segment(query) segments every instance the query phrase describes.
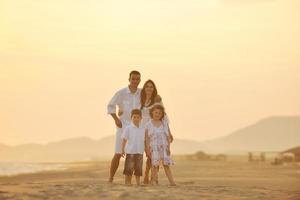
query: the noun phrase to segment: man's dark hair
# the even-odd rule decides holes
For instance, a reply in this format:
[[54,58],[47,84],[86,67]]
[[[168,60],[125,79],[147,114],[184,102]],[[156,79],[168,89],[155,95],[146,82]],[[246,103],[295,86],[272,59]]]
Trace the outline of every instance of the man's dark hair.
[[139,109],[133,109],[131,112],[131,118],[133,115],[137,115],[142,116],[141,110]]
[[141,75],[139,71],[134,70],[130,72],[129,77],[130,78],[133,74],[137,75]]

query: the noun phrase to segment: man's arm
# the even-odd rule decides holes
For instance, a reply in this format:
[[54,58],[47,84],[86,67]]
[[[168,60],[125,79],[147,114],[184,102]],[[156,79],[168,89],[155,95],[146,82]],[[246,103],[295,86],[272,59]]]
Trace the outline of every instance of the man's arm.
[[115,113],[112,113],[110,114],[114,120],[117,127],[122,128],[122,122],[121,121]]
[[107,109],[108,114],[110,114],[114,120],[117,127],[122,128],[122,123],[116,114],[116,107],[120,102],[120,94],[118,91],[112,98],[108,104]]

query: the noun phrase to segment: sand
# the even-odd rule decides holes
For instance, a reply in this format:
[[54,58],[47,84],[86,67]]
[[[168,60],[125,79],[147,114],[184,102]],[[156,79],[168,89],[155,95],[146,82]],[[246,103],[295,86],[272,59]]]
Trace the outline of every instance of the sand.
[[53,199],[53,200],[66,199],[78,200],[121,199],[162,199],[166,200],[187,199],[207,199],[211,200],[220,199],[230,200],[243,199],[255,200],[262,199],[295,200],[300,199],[300,166],[296,164],[291,164],[283,166],[274,166],[268,163],[251,163],[235,161],[195,161],[177,160],[176,165],[172,167],[174,176],[177,186],[169,186],[166,178],[162,169],[159,174],[160,186],[154,186],[143,185],[139,187],[135,186],[126,186],[123,184],[124,180],[122,173],[123,163],[121,163],[113,184],[107,184],[109,166],[109,162],[99,162],[73,163],[72,167],[66,170],[60,171],[51,171],[32,174],[27,174],[8,177],[0,177],[0,200]]

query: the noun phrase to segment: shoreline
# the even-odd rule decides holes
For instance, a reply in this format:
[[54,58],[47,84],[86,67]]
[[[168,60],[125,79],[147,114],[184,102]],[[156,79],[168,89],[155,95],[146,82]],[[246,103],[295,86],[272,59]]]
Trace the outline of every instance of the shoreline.
[[230,200],[245,199],[249,200],[258,199],[280,199],[295,200],[300,198],[300,174],[295,173],[299,167],[295,166],[273,166],[269,164],[249,164],[242,162],[206,161],[177,161],[177,163],[172,169],[177,186],[170,187],[161,167],[159,174],[159,186],[151,186],[145,185],[137,187],[133,178],[133,186],[125,186],[122,172],[123,168],[123,162],[121,162],[113,184],[108,184],[109,161],[95,161],[91,162],[80,162],[72,163],[67,170],[41,172],[30,174],[24,174],[8,177],[0,177],[0,199],[5,200],[34,199],[32,200],[45,199],[69,199],[82,200],[105,199],[144,199],[149,200],[154,198],[167,200],[188,199],[219,199]]
[[72,162],[27,162],[29,163],[23,162],[0,162],[0,168],[2,163],[7,165],[12,164],[20,165],[39,166],[44,166],[46,167],[42,168],[30,171],[31,170],[26,171],[26,170],[18,172],[13,172],[6,174],[1,174],[0,172],[0,179],[3,178],[16,177],[26,175],[30,175],[47,173],[58,172],[62,172],[74,169],[84,169],[84,167],[90,167],[100,162],[105,162],[106,164],[106,161],[76,161]]

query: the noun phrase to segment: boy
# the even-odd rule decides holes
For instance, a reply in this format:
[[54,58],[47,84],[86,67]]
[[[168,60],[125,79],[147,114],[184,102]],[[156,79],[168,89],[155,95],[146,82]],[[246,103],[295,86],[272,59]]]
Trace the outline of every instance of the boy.
[[126,127],[122,136],[122,156],[126,156],[123,174],[125,175],[125,184],[127,185],[131,185],[131,181],[133,173],[133,171],[136,178],[136,181],[137,185],[140,185],[140,178],[142,175],[143,156],[145,139],[145,132],[144,128],[141,128],[140,125],[142,114],[140,110],[138,109],[133,109],[131,113],[131,121],[132,121],[130,125]]

